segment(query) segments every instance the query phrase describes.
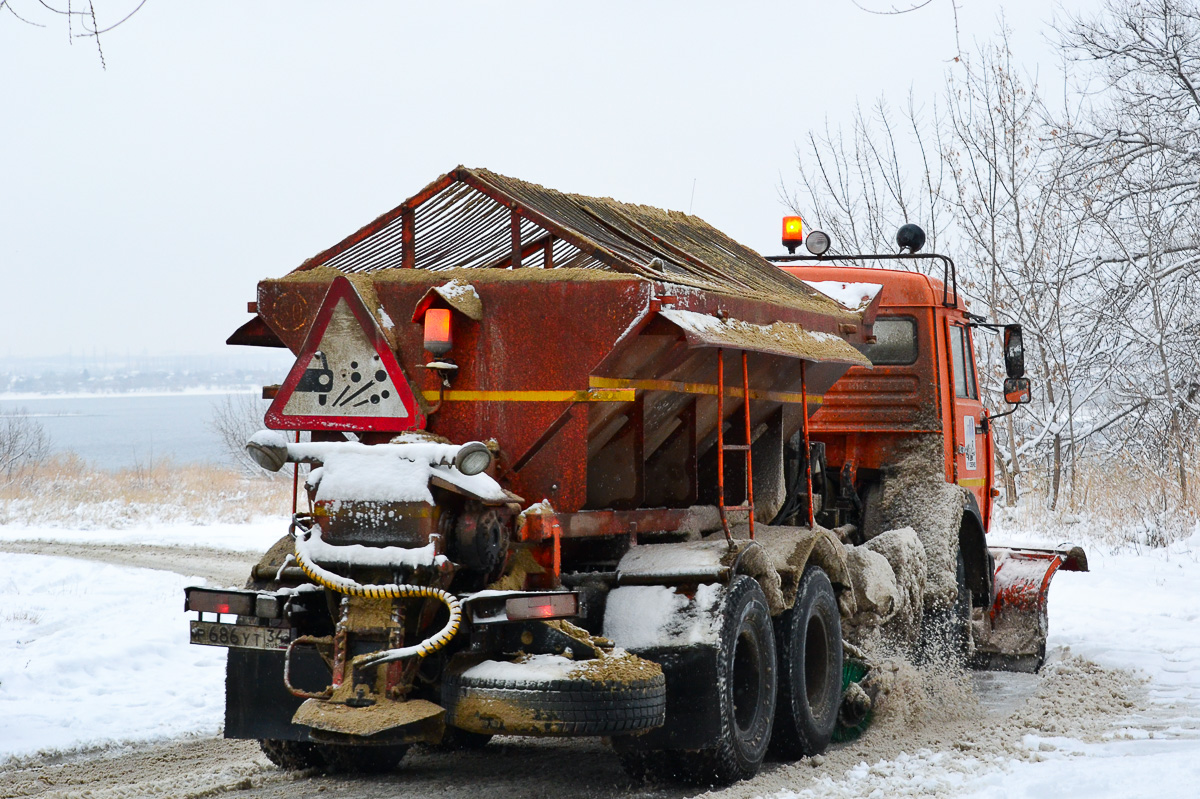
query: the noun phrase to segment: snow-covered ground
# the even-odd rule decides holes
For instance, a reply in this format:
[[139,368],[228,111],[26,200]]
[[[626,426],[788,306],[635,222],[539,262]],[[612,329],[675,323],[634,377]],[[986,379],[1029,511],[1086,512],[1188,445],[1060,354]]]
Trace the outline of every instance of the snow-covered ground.
[[126,568],[77,559],[0,553],[0,734],[0,759],[48,751],[99,746],[114,742],[159,739],[191,733],[216,733],[223,718],[224,650],[190,645],[183,607],[183,588],[197,581],[165,571]]
[[0,541],[41,541],[80,544],[139,544],[159,546],[203,547],[241,552],[264,552],[288,531],[289,517],[262,517],[248,524],[215,523],[206,525],[176,524],[141,525],[117,529],[109,528],[87,529],[47,526],[0,525]]
[[[223,720],[225,649],[190,645],[182,588],[206,582],[201,578],[160,570],[110,565],[91,560],[0,552],[0,681],[0,761],[41,752],[97,747],[117,742],[156,740],[191,733],[214,734]],[[0,542],[41,541],[88,545],[96,544],[204,547],[245,553],[266,551],[288,528],[285,517],[266,517],[250,524],[162,525],[117,529],[93,529],[0,525]]]
[[[1060,572],[1051,589],[1050,667],[1076,668],[1080,657],[1109,668],[1133,669],[1145,675],[1145,703],[1107,728],[1074,738],[1049,731],[1018,737],[1015,753],[922,748],[864,762],[841,773],[760,792],[775,797],[935,795],[980,797],[1180,797],[1197,795],[1200,772],[1200,535],[1166,549],[1137,552],[1089,547],[1090,574]],[[196,581],[168,572],[128,568],[62,558],[0,553],[0,719],[0,759],[57,750],[218,731],[222,716],[223,650],[189,645],[181,588]],[[97,531],[0,527],[0,541],[33,538],[62,541],[198,545],[248,551],[265,549],[281,534],[279,519],[252,525]],[[1051,545],[1059,543],[1030,536],[1021,541],[1008,534],[1004,543]],[[1017,676],[1011,685],[1028,688],[1032,679]],[[1079,714],[1087,713],[1087,697],[1080,697]]]
[[1038,749],[1038,760],[1016,763],[1003,772],[975,779],[961,795],[990,799],[1055,796],[1102,797],[1196,797],[1200,790],[1200,536],[1164,550],[1115,553],[1093,548],[1089,552],[1090,573],[1060,573],[1052,584],[1050,595],[1051,648],[1060,658],[1065,651],[1106,666],[1135,669],[1147,676],[1148,710],[1134,715],[1123,728],[1113,731],[1109,740],[1093,743],[1030,736],[1029,747]]

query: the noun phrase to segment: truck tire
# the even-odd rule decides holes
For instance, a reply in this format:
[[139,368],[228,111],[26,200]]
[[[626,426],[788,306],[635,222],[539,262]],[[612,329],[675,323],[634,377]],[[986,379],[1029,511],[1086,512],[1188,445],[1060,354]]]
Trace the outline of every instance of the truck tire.
[[406,754],[409,747],[405,745],[343,745],[325,744],[320,746],[320,751],[328,765],[326,770],[348,773],[379,774],[394,770]]
[[714,746],[695,752],[678,752],[678,776],[689,782],[704,784],[727,784],[755,776],[767,752],[773,725],[777,688],[776,650],[771,618],[765,594],[753,578],[743,575],[735,578],[723,602],[715,691],[721,719],[719,736]]
[[447,726],[441,741],[428,747],[438,751],[452,752],[467,751],[482,749],[489,743],[493,736],[489,734],[481,734]]
[[263,753],[273,764],[282,769],[290,771],[312,769],[324,769],[329,765],[321,748],[316,744],[300,741],[269,739],[259,740],[260,747]]
[[475,678],[468,675],[448,675],[443,684],[442,695],[447,724],[483,737],[495,734],[530,735],[609,735],[633,733],[662,725],[665,719],[666,697],[665,679],[660,673],[651,678],[621,683],[580,679],[528,680],[519,681]]
[[950,607],[926,612],[924,617],[921,644],[922,660],[927,663],[942,663],[960,668],[968,663],[973,652],[971,631],[972,601],[971,591],[967,583],[964,557],[960,548],[956,560],[956,571],[957,593],[955,603]]
[[826,573],[818,566],[809,566],[803,573],[793,607],[782,614],[775,621],[779,668],[779,688],[771,746],[772,754],[787,761],[818,754],[826,749],[837,727],[843,680],[843,657],[839,610],[832,585]]
[[285,770],[294,771],[312,769],[323,771],[337,771],[349,773],[381,773],[393,770],[408,751],[406,745],[368,746],[320,744],[301,741],[266,739],[259,741],[263,753],[273,764]]

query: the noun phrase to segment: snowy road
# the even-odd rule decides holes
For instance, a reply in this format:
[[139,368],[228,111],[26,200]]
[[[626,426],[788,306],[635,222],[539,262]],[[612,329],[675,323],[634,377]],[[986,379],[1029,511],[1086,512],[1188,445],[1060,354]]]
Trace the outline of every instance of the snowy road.
[[[264,524],[260,530],[206,532],[205,528],[180,528],[176,546],[162,546],[162,533],[38,531],[0,528],[0,601],[0,650],[9,655],[0,664],[0,758],[16,756],[0,767],[0,796],[327,796],[513,796],[692,796],[696,791],[669,787],[633,788],[599,741],[496,740],[481,752],[452,754],[413,749],[398,772],[384,777],[290,776],[273,769],[250,744],[217,738],[221,712],[223,672],[221,650],[188,646],[179,590],[188,580],[164,568],[235,585],[279,528]],[[909,674],[902,696],[860,742],[835,748],[818,760],[768,765],[756,779],[709,795],[722,797],[867,796],[1081,797],[1194,796],[1200,773],[1200,554],[1181,544],[1168,552],[1112,553],[1091,549],[1092,573],[1058,575],[1051,591],[1051,663],[1040,676],[977,674],[967,679]],[[158,570],[117,567],[115,563],[157,566]],[[94,611],[77,613],[82,600]]]

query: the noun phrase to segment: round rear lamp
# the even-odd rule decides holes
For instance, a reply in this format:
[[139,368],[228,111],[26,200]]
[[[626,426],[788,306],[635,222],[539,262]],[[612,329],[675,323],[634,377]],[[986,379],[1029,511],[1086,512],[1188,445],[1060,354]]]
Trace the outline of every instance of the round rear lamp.
[[286,437],[276,431],[262,431],[252,436],[245,446],[248,455],[261,467],[269,471],[278,472],[288,460],[288,449]]
[[805,242],[806,249],[814,255],[820,256],[827,252],[831,243],[830,237],[822,231],[818,230],[814,230],[808,236]]
[[492,462],[492,454],[486,445],[480,442],[470,442],[461,446],[455,458],[455,467],[462,473],[466,475],[474,475],[485,471]]

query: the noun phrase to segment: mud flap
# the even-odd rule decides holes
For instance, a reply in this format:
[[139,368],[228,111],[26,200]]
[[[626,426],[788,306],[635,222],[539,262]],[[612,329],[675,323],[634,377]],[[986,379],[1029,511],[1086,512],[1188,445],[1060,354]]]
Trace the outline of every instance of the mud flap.
[[1088,571],[1087,557],[1081,547],[1067,549],[991,548],[990,552],[995,562],[995,600],[989,611],[971,624],[976,648],[970,664],[975,668],[1036,673],[1045,660],[1048,625],[1047,599],[1050,582],[1060,568],[1070,571]]
[[714,646],[693,645],[684,647],[657,647],[635,650],[634,654],[659,664],[662,668],[666,681],[666,724],[638,736],[639,745],[647,749],[664,750],[698,750],[710,745],[719,737],[721,724],[718,704],[713,699],[717,684],[717,650]]
[[[309,728],[292,723],[292,718],[304,700],[294,696],[285,687],[283,677],[283,652],[240,649],[229,649],[227,663],[224,737],[240,739],[270,739],[300,741],[310,741]],[[329,683],[329,670],[313,648],[296,650],[293,657],[292,678],[297,686],[313,690],[320,690]]]

